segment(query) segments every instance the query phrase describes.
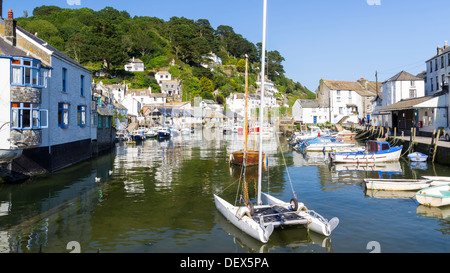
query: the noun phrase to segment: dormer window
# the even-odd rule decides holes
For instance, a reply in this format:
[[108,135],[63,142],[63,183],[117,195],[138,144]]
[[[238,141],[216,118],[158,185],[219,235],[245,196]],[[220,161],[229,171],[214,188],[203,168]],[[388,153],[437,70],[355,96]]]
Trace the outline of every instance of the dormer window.
[[11,61],[11,85],[22,86],[29,86],[39,88],[43,88],[45,85],[45,79],[44,75],[45,71],[41,66],[41,62],[40,61],[28,58],[13,58]]

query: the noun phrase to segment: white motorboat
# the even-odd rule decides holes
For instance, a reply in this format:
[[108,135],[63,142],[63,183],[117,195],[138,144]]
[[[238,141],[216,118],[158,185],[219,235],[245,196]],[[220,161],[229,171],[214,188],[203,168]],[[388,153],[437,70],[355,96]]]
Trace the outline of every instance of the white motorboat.
[[415,153],[410,153],[408,156],[409,160],[415,162],[422,162],[427,161],[428,155],[418,152],[413,152]]
[[[258,175],[258,182],[256,204],[254,205],[248,200],[243,205],[239,206],[231,204],[214,193],[215,206],[224,216],[228,220],[234,225],[252,237],[264,243],[268,242],[271,235],[275,228],[290,225],[301,225],[306,226],[313,231],[326,236],[330,236],[331,232],[336,228],[339,222],[338,218],[334,218],[329,221],[314,211],[308,210],[304,204],[297,201],[295,193],[290,202],[284,202],[268,194],[262,193],[261,189],[262,175],[262,166],[263,154],[262,152],[263,134],[259,134],[259,142],[261,149],[259,154]],[[262,52],[262,60],[265,59],[265,37],[267,0],[264,0],[264,13],[263,18],[264,24]],[[261,78],[264,79],[265,67],[265,62],[263,61],[261,71]],[[264,92],[262,92],[260,105],[264,105]],[[260,111],[260,120],[263,121],[263,111]],[[262,81],[261,90],[264,90],[264,81]]]
[[448,185],[450,184],[430,187],[418,191],[415,196],[417,201],[421,204],[426,206],[435,207],[439,207],[446,206],[450,205],[450,185]]
[[365,178],[364,180],[366,188],[372,190],[379,190],[402,191],[408,191],[415,190],[415,191],[426,188],[431,186],[432,181],[427,179],[377,179]]

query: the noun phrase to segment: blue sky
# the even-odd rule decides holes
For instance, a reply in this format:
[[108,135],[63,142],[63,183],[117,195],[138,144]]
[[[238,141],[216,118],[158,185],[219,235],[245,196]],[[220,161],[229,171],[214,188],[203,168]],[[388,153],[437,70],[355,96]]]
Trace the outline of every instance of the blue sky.
[[[286,76],[301,83],[312,91],[316,90],[320,79],[354,81],[362,77],[375,81],[375,71],[378,71],[378,81],[384,81],[402,70],[415,74],[425,70],[425,61],[435,55],[437,46],[443,46],[445,41],[450,39],[450,34],[445,26],[450,8],[450,1],[445,0],[278,0],[268,0],[268,15],[267,50],[278,50],[286,60],[283,64],[286,72]],[[75,8],[86,7],[96,10],[109,6],[119,10],[125,10],[132,16],[150,16],[168,20],[173,16],[183,17],[195,20],[200,19],[208,19],[212,26],[227,25],[253,43],[261,42],[262,36],[262,0],[135,0],[3,0],[3,17],[7,17],[7,9],[13,9],[16,18],[22,16],[25,9],[31,17],[34,7],[44,5],[55,5],[64,8]]]

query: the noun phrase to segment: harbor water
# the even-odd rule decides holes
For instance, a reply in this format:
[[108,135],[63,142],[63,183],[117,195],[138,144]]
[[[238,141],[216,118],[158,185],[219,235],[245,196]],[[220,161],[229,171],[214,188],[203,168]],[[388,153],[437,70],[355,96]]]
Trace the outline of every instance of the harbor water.
[[[243,136],[212,129],[173,137],[169,140],[150,139],[131,145],[119,142],[111,153],[46,176],[36,177],[22,184],[0,184],[0,252],[36,253],[41,251],[47,253],[91,252],[112,253],[243,253],[251,252],[288,253],[332,252],[337,253],[368,253],[373,251],[387,253],[450,253],[450,207],[432,208],[419,205],[414,198],[414,192],[366,191],[363,178],[418,178],[423,175],[450,176],[448,167],[430,163],[413,164],[402,158],[399,162],[367,165],[329,165],[326,154],[320,153],[303,154],[292,150],[283,136],[271,135],[264,138],[264,151],[269,155],[263,177],[263,190],[282,200],[289,201],[295,194],[300,202],[328,219],[338,216],[340,223],[330,237],[321,236],[303,227],[276,229],[267,244],[263,244],[243,233],[226,220],[215,207],[213,193],[231,202],[240,198],[237,188],[243,180],[240,169],[229,165],[229,153],[243,147]],[[250,197],[254,197],[257,172],[249,168],[245,177],[248,185]],[[249,145],[253,145],[253,138],[249,135]]]

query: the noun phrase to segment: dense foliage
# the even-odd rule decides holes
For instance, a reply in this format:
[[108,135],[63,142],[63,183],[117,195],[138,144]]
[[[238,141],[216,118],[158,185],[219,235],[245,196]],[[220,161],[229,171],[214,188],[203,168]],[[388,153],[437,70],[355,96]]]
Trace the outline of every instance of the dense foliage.
[[[256,90],[256,82],[260,67],[261,44],[254,45],[239,34],[235,33],[232,27],[221,25],[214,29],[206,19],[193,20],[184,18],[174,17],[167,21],[153,17],[130,16],[126,11],[119,11],[109,6],[97,12],[88,8],[74,9],[65,9],[54,6],[42,6],[34,9],[32,17],[25,16],[17,19],[18,25],[39,37],[93,71],[103,70],[108,76],[101,80],[111,83],[127,81],[135,88],[146,88],[151,85],[155,93],[160,90],[154,78],[154,70],[170,67],[171,74],[183,83],[183,100],[189,100],[199,95],[205,98],[215,98],[219,102],[231,92],[244,92],[245,54],[249,59],[249,77],[250,91]],[[291,106],[296,98],[315,98],[315,94],[301,85],[285,77],[282,63],[284,59],[278,51],[268,51],[267,56],[267,75],[276,85],[283,95],[287,93]],[[145,64],[146,72],[136,73],[125,72],[122,67],[132,57],[140,58]],[[223,65],[212,70],[203,68],[200,64],[208,61],[203,58],[212,52],[222,59]],[[176,65],[170,66],[173,60]],[[216,96],[212,93],[217,90]]]

